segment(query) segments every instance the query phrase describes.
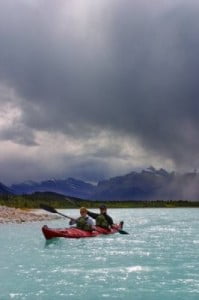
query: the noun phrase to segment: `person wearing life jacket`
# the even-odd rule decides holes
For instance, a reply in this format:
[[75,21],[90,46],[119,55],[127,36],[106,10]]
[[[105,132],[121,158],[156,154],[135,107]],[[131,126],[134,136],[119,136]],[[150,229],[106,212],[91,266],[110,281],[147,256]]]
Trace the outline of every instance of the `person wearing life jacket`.
[[113,220],[107,213],[107,207],[104,205],[100,205],[99,210],[100,208],[100,212],[99,214],[88,211],[87,210],[87,215],[91,217],[96,220],[96,226],[97,226],[107,229],[111,229],[111,228],[113,225]]
[[76,226],[79,230],[80,229],[87,231],[92,231],[93,229],[93,227],[94,223],[92,219],[88,217],[87,213],[87,209],[85,207],[81,207],[80,210],[80,217],[76,219],[71,220],[69,223],[71,225],[76,224]]

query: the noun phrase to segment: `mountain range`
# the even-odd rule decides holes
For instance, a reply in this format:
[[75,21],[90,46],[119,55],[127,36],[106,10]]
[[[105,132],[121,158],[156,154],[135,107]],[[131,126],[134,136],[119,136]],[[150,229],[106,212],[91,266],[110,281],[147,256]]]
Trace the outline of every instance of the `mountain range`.
[[155,169],[153,166],[139,172],[132,172],[126,175],[114,177],[107,180],[100,181],[97,185],[90,184],[83,181],[72,178],[62,179],[63,180],[54,179],[38,182],[32,181],[28,181],[21,183],[12,185],[8,187],[0,183],[0,195],[13,193],[18,195],[23,194],[31,194],[35,192],[53,192],[65,195],[84,199],[97,200],[138,200],[142,201],[147,200],[184,200],[199,201],[199,174],[195,171],[190,173],[180,174],[173,172],[169,172],[163,169]]
[[6,195],[13,194],[13,191],[10,189],[5,185],[1,183],[0,184],[0,195]]
[[94,190],[94,186],[91,184],[87,183],[83,181],[72,178],[67,178],[69,179],[52,179],[40,182],[28,181],[18,184],[14,184],[10,186],[10,190],[12,190],[14,194],[31,194],[35,192],[54,192],[60,194],[66,195],[79,198],[88,199],[90,198]]

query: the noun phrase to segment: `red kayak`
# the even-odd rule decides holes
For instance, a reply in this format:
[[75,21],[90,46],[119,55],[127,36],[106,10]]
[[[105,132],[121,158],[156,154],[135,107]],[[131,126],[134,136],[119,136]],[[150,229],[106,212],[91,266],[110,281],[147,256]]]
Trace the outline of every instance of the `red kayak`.
[[119,232],[122,227],[123,224],[122,223],[118,225],[114,225],[114,227],[110,230],[97,226],[95,228],[92,232],[79,229],[74,227],[70,228],[50,228],[46,225],[45,224],[42,228],[42,231],[44,235],[47,240],[50,239],[59,237],[68,238],[78,238],[95,237],[102,234],[113,234],[117,232]]

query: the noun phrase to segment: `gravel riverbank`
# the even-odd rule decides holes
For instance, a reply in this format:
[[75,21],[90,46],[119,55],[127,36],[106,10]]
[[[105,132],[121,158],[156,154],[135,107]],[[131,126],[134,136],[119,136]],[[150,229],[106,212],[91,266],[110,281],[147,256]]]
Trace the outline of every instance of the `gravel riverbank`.
[[0,224],[9,223],[21,223],[26,222],[41,221],[46,220],[59,219],[60,217],[56,215],[48,214],[44,214],[35,210],[35,213],[34,210],[24,210],[17,208],[13,208],[5,206],[0,206]]

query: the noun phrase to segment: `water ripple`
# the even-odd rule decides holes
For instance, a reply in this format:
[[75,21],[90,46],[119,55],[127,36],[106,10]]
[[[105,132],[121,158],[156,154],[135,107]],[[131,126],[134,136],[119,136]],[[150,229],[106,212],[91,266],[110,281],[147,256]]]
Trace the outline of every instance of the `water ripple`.
[[[123,210],[109,210],[114,218],[120,220],[122,216],[125,221],[125,229],[131,234],[127,235],[116,234],[111,236],[100,236],[96,238],[72,240],[62,239],[46,242],[41,233],[42,223],[23,224],[19,226],[12,224],[6,225],[6,239],[4,230],[0,230],[0,258],[0,299],[5,300],[9,299],[20,300],[47,300],[56,299],[79,300],[83,298],[100,300],[106,298],[128,300],[132,299],[141,300],[195,300],[199,298],[199,268],[198,253],[199,235],[198,231],[199,225],[199,209],[187,209],[125,209]],[[53,227],[60,227],[64,226],[63,220],[56,220],[48,224]]]

